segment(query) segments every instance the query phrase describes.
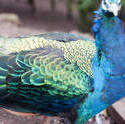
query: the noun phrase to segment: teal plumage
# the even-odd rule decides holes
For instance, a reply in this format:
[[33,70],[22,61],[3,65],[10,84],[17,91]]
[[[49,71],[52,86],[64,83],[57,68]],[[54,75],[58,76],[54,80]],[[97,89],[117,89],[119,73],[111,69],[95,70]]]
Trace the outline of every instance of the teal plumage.
[[93,56],[95,51],[95,47],[93,42],[80,36],[76,36],[72,34],[62,33],[48,33],[50,34],[45,34],[37,36],[24,37],[14,38],[1,38],[1,52],[2,54],[0,58],[0,70],[2,78],[0,80],[1,84],[0,85],[2,87],[1,92],[4,92],[0,96],[0,106],[12,110],[22,112],[28,112],[39,113],[49,115],[57,115],[61,112],[66,113],[76,106],[79,102],[84,100],[90,92],[93,92],[93,83],[91,65],[91,59]]
[[[91,83],[91,80],[89,76],[85,73],[81,71],[77,65],[72,65],[67,61],[63,58],[63,54],[62,51],[48,47],[49,48],[30,50],[32,51],[21,52],[17,54],[10,54],[10,55],[7,59],[7,67],[8,73],[6,78],[7,86],[8,93],[15,96],[15,95],[20,96],[20,102],[29,103],[33,102],[33,103],[34,108],[37,103],[37,107],[39,107],[43,110],[48,112],[50,108],[50,112],[63,111],[66,107],[66,109],[72,107],[76,102],[78,96],[83,97],[88,94],[89,90],[89,82]],[[72,82],[73,82],[80,84],[73,88],[73,84]],[[58,109],[53,108],[54,106],[55,104]],[[22,100],[25,99],[25,101]],[[65,104],[65,106],[62,105]],[[81,83],[86,83],[84,84]],[[43,103],[43,108],[42,106]],[[50,106],[49,108],[47,107]]]
[[[43,114],[48,115],[58,115],[67,116],[68,112],[74,113],[75,117],[72,123],[78,124],[82,124],[95,115],[116,101],[125,96],[125,92],[124,66],[125,68],[124,62],[125,58],[124,51],[125,46],[124,45],[124,30],[121,22],[118,17],[115,17],[120,9],[120,0],[103,0],[101,4],[100,8],[96,13],[93,29],[94,34],[96,41],[94,42],[89,40],[82,37],[64,33],[52,33],[35,36],[12,38],[8,38],[0,37],[1,44],[0,45],[1,50],[0,63],[0,106],[12,110],[22,112],[30,112]],[[117,53],[120,47],[121,49],[118,55]]]

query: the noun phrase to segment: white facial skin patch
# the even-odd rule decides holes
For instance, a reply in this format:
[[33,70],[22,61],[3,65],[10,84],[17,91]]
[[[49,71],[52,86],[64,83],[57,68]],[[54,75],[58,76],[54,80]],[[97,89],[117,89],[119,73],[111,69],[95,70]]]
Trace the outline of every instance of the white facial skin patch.
[[114,14],[114,16],[118,16],[118,13],[121,8],[121,0],[117,0],[117,2],[113,1],[115,2],[112,2],[108,0],[102,0],[102,9],[105,11],[110,12]]

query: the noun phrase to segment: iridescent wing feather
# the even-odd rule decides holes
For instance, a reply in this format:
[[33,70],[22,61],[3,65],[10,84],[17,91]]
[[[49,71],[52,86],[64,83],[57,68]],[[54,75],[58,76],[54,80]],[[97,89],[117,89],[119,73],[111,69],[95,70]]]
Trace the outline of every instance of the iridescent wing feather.
[[[19,43],[23,42],[21,47],[16,47],[16,43],[11,45],[8,51],[8,55],[4,56],[4,55],[0,57],[0,70],[2,73],[4,85],[1,84],[4,90],[1,90],[2,94],[0,100],[0,105],[7,108],[18,111],[29,112],[33,112],[49,114],[56,114],[60,112],[64,112],[72,108],[82,100],[82,102],[93,89],[93,85],[92,87],[93,80],[90,72],[84,71],[84,67],[80,66],[81,60],[85,66],[84,61],[90,62],[89,58],[92,58],[93,55],[85,54],[89,56],[88,60],[84,60],[87,56],[82,58],[85,53],[78,56],[75,56],[76,55],[80,54],[80,49],[82,53],[83,52],[80,46],[78,50],[72,45],[77,41],[78,43],[76,46],[77,49],[79,43],[82,44],[79,37],[75,39],[75,36],[74,39],[76,41],[71,40],[73,37],[72,35],[68,34],[62,36],[57,34],[52,34],[44,35],[33,37],[30,43],[26,38],[20,38],[14,39],[14,42],[18,41]],[[92,46],[91,50],[94,50],[94,47],[91,43],[86,41],[87,45],[85,46]],[[37,43],[34,48],[34,42],[39,42],[39,48]],[[39,37],[45,39],[41,43]],[[73,54],[71,50],[76,53],[72,59]],[[87,48],[89,49],[84,50],[85,52],[91,48]],[[25,43],[26,47],[22,47]],[[86,43],[83,41],[83,45]],[[92,66],[90,65],[89,69]],[[57,38],[58,36],[58,40],[56,40]],[[3,62],[3,58],[5,61]]]

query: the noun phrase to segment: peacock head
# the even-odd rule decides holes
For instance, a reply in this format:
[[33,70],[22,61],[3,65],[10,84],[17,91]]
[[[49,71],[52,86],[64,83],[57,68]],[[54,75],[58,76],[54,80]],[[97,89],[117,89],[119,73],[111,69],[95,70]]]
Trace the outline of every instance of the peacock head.
[[101,6],[102,8],[102,12],[103,10],[104,15],[112,17],[113,16],[118,16],[118,14],[121,8],[121,0],[102,0]]

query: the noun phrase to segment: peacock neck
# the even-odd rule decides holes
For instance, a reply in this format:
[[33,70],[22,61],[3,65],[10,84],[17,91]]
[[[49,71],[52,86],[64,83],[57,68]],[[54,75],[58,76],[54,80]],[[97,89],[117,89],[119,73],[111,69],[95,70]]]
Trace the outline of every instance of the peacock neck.
[[96,91],[100,91],[101,95],[101,100],[108,105],[110,105],[125,96],[125,63],[124,65],[125,57],[124,51],[125,47],[125,33],[124,28],[121,21],[118,17],[112,16],[113,17],[107,16],[106,17],[100,9],[97,12],[97,13],[94,26],[93,25],[93,30],[95,34],[96,42],[95,40],[96,48],[96,52],[95,56],[93,60],[93,64],[92,69],[93,67],[93,72],[95,84],[95,89]]
[[96,41],[95,44],[96,44],[96,48],[99,49],[103,50],[103,52],[109,53],[106,55],[110,55],[110,53],[116,51],[113,48],[122,46],[122,44],[125,44],[125,41],[124,40],[120,40],[117,38],[124,37],[121,35],[124,35],[124,29],[121,21],[118,17],[114,16],[108,16],[104,15],[104,14],[101,8],[97,11],[95,11],[96,15],[95,16],[93,30]]

